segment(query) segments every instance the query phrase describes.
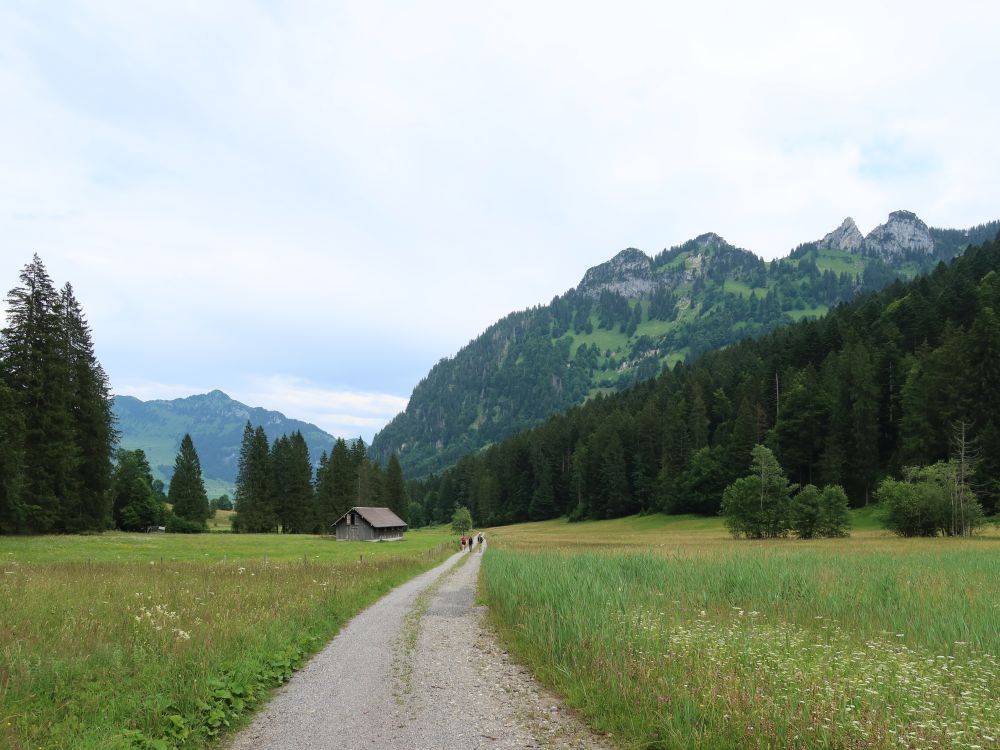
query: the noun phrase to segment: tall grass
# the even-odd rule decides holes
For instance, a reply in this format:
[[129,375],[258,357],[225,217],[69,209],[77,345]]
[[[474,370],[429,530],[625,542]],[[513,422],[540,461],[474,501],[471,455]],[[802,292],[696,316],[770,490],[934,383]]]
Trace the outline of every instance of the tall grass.
[[[0,746],[17,750],[60,748],[91,749],[205,747],[235,724],[245,712],[290,675],[306,655],[318,649],[352,615],[396,585],[437,563],[453,551],[451,544],[409,549],[398,544],[365,546],[371,553],[359,561],[356,550],[326,542],[331,554],[351,555],[351,561],[317,562],[308,556],[276,562],[270,559],[207,562],[146,560],[137,562],[61,563],[17,562],[17,556],[33,557],[37,551],[28,543],[0,564]],[[258,551],[281,549],[281,543],[258,536]]]
[[1000,737],[1000,556],[984,548],[917,545],[908,552],[863,551],[835,554],[835,548],[731,544],[712,553],[616,554],[534,552],[492,548],[483,561],[483,587],[494,619],[513,650],[587,715],[599,729],[612,732],[626,748],[733,747],[995,747]]

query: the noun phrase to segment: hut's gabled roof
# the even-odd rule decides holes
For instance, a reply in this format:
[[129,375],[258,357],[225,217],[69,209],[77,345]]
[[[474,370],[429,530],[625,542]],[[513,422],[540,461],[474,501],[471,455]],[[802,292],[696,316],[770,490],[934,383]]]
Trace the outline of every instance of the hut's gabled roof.
[[334,526],[338,524],[346,515],[352,511],[356,512],[360,515],[374,528],[404,527],[408,525],[387,507],[353,507],[334,522]]

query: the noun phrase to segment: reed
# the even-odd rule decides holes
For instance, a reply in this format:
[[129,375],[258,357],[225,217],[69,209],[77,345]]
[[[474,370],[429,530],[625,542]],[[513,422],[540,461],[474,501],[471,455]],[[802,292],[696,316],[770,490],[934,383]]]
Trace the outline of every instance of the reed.
[[515,654],[580,709],[597,729],[613,733],[622,746],[631,748],[942,747],[995,747],[1000,736],[1000,556],[980,544],[952,548],[946,540],[929,540],[902,550],[840,546],[833,539],[827,547],[734,543],[713,550],[615,553],[576,551],[537,552],[493,547],[483,560],[483,589],[497,627]]

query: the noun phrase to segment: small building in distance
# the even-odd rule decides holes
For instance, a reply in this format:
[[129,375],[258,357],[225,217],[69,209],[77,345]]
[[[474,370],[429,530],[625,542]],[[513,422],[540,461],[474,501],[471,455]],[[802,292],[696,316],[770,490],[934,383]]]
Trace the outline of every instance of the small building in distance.
[[336,540],[366,541],[401,540],[408,525],[389,509],[384,507],[353,507],[339,518],[334,525]]

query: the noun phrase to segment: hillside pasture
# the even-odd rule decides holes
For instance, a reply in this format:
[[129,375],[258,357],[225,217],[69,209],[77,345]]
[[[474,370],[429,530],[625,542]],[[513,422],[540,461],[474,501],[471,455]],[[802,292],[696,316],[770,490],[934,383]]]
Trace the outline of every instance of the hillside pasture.
[[14,750],[61,748],[78,750],[200,748],[211,744],[338,631],[347,619],[401,582],[433,566],[455,550],[450,534],[442,530],[408,532],[406,541],[390,543],[351,543],[301,536],[205,534],[201,535],[128,534],[0,539],[0,746]]
[[994,747],[1000,734],[1000,534],[994,525],[974,539],[898,539],[877,528],[869,510],[855,514],[858,528],[850,539],[758,542],[732,541],[718,519],[651,516],[578,524],[554,521],[492,529],[481,584],[495,624],[514,653],[587,716],[597,729],[612,733],[623,748]]

